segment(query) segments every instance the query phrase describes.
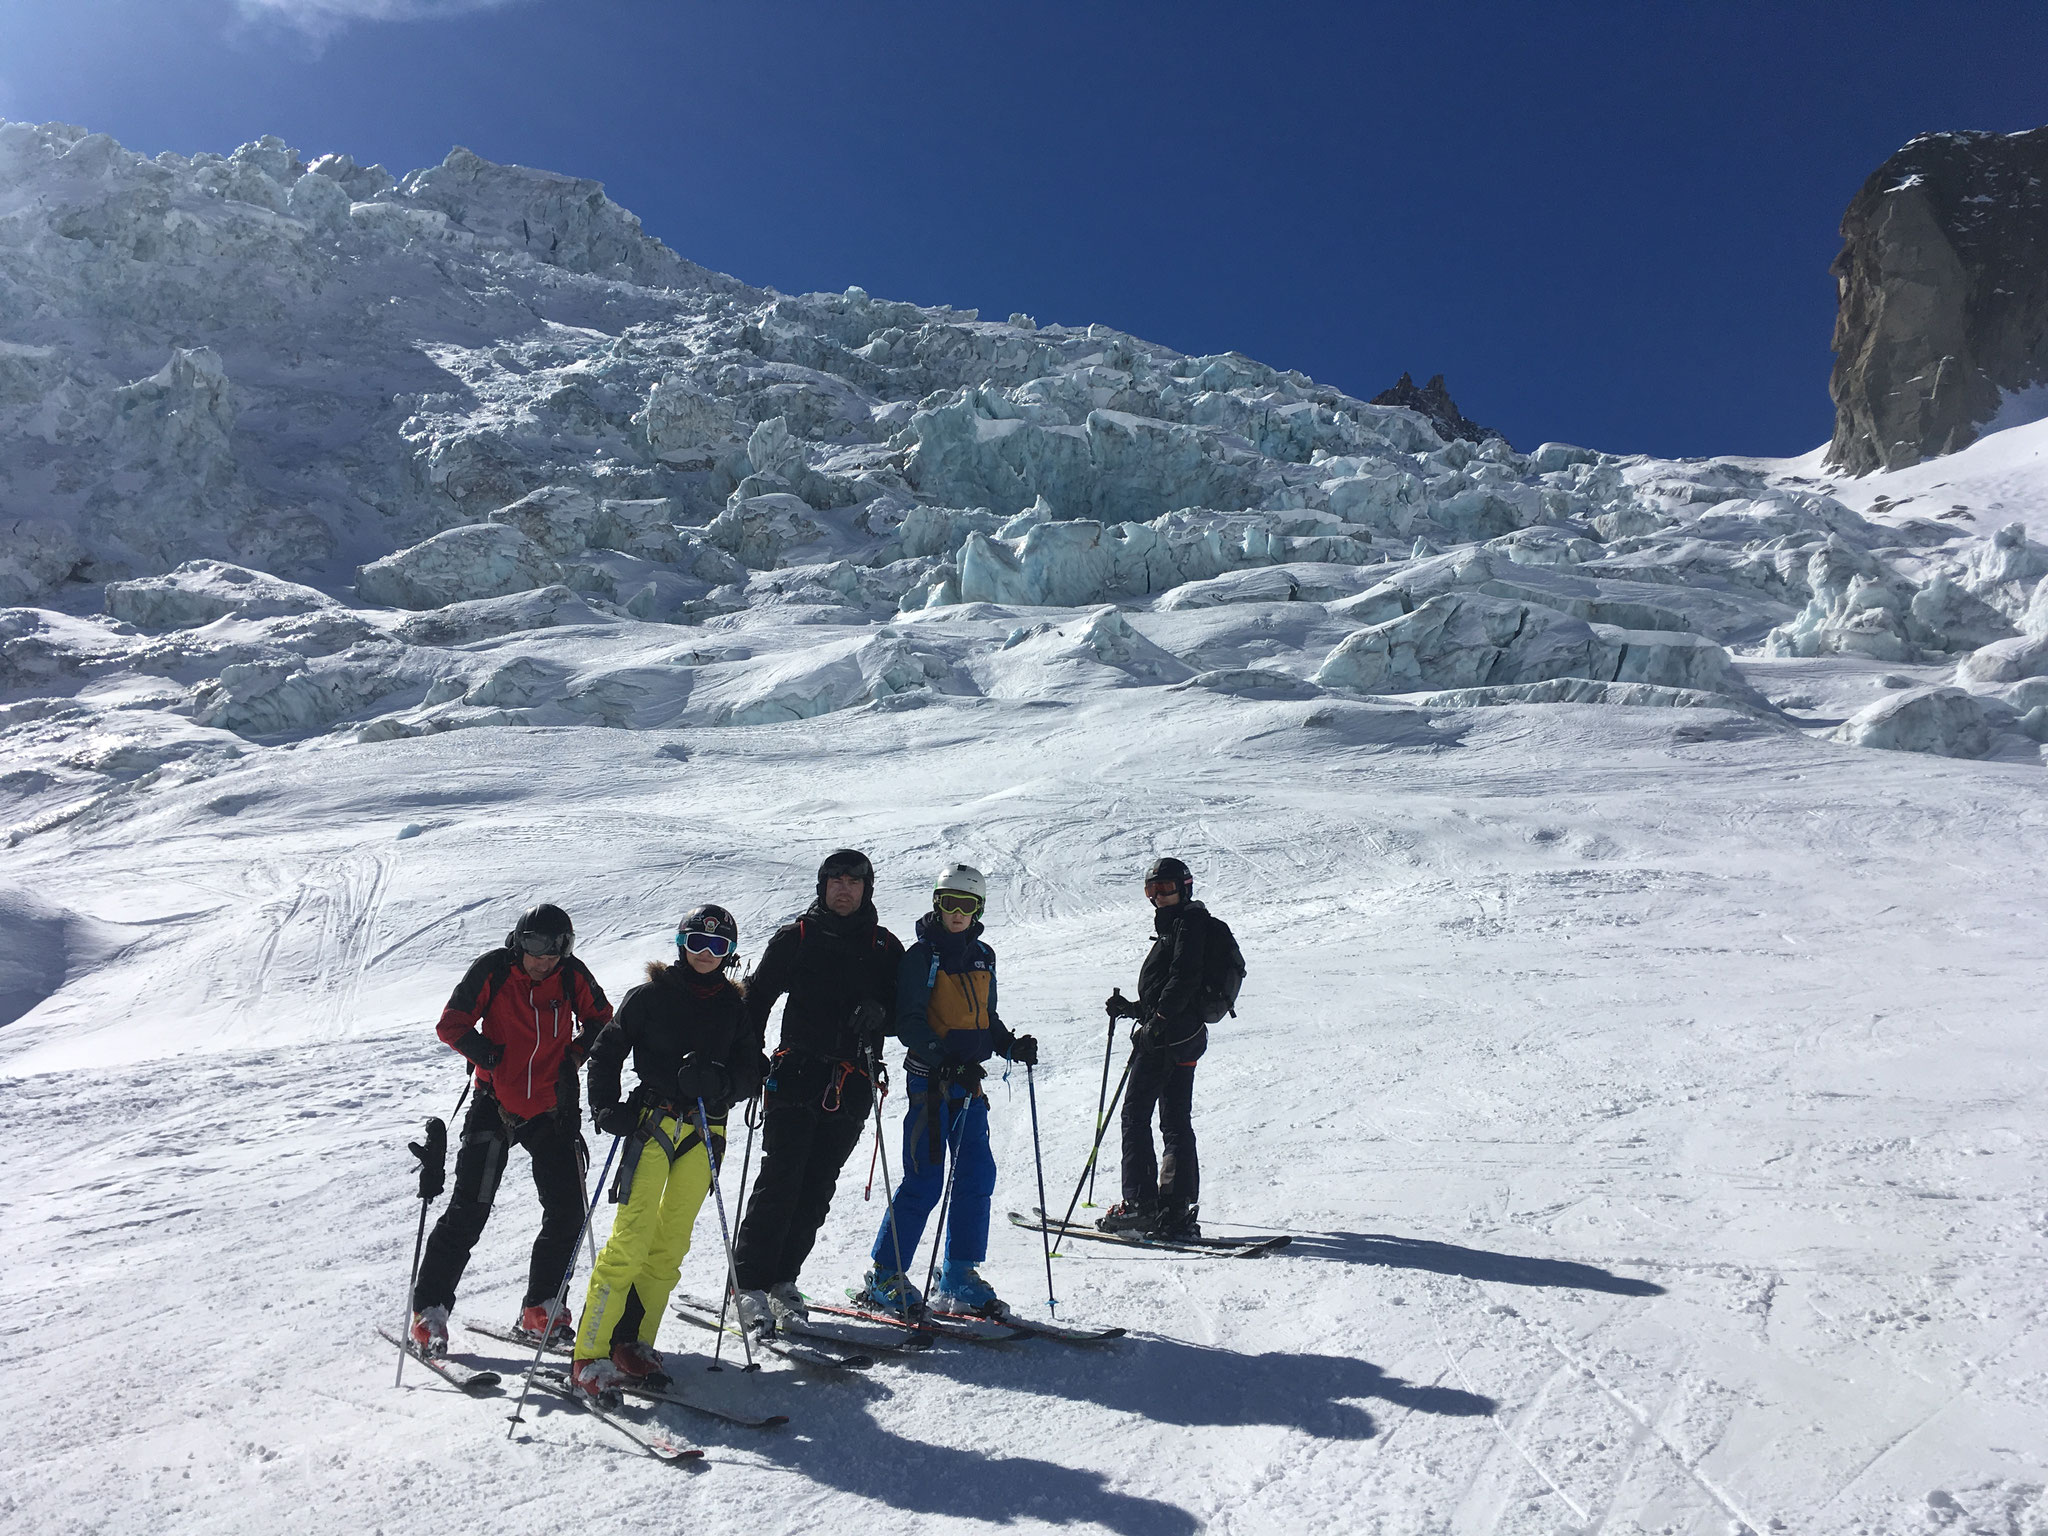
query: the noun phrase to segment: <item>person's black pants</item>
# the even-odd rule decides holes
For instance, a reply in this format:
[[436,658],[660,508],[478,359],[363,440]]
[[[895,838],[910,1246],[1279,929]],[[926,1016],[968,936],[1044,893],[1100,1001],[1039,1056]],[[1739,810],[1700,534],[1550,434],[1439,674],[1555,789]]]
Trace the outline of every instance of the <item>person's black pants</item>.
[[[1139,1051],[1133,1061],[1121,1115],[1122,1154],[1121,1165],[1122,1196],[1126,1205],[1147,1205],[1156,1201],[1193,1207],[1199,1199],[1199,1168],[1196,1139],[1191,1119],[1195,1059],[1206,1044],[1206,1036],[1167,1052]],[[1155,1160],[1151,1123],[1156,1106],[1163,1156]]]
[[768,1096],[762,1126],[762,1159],[735,1244],[734,1264],[740,1289],[762,1291],[780,1282],[796,1280],[828,1212],[842,1166],[864,1132],[872,1099],[866,1078],[848,1073],[840,1084],[835,1109],[823,1108],[827,1087],[811,1072],[778,1067],[778,1089]]
[[532,1251],[524,1303],[529,1306],[556,1297],[584,1220],[585,1185],[574,1118],[549,1112],[509,1127],[493,1094],[479,1089],[464,1120],[450,1200],[427,1242],[413,1296],[414,1310],[436,1305],[452,1308],[463,1272],[488,1220],[513,1145],[524,1147],[530,1157],[534,1182],[544,1214]]

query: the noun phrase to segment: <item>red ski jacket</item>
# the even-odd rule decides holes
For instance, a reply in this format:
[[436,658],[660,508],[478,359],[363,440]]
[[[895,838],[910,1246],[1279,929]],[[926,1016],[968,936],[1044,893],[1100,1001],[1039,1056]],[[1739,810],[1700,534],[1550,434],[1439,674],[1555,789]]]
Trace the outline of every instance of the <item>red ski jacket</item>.
[[437,1024],[437,1035],[450,1045],[477,1026],[486,1038],[504,1047],[504,1055],[496,1069],[476,1071],[477,1082],[490,1089],[505,1110],[524,1120],[564,1104],[577,1106],[576,1071],[582,1053],[574,1048],[576,1021],[594,1028],[610,1021],[613,1010],[591,973],[575,956],[566,957],[540,982],[530,980],[509,949],[499,948],[481,955],[457,985]]

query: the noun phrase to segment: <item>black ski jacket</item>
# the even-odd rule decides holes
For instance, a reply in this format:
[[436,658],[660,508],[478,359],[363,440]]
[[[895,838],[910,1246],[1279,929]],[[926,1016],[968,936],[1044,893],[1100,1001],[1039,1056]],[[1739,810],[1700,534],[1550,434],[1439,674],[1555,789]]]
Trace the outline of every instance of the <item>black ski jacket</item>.
[[[640,1107],[657,1106],[686,1113],[694,1111],[694,1101],[684,1105],[676,1091],[676,1072],[685,1064],[715,1063],[726,1068],[732,1080],[732,1102],[750,1099],[759,1082],[759,1051],[750,1045],[742,992],[721,972],[702,978],[683,964],[648,966],[648,980],[627,992],[614,1017],[596,1037],[588,1058],[588,1091],[594,1117],[620,1103],[620,1067],[630,1052],[638,1081],[634,1099]],[[711,1118],[719,1119],[730,1109],[728,1100],[705,1104]]]
[[1154,911],[1155,938],[1142,965],[1138,985],[1138,1002],[1143,1012],[1157,1016],[1165,1025],[1162,1047],[1183,1047],[1203,1036],[1197,1045],[1206,1045],[1206,1025],[1201,1012],[1201,994],[1211,920],[1203,904],[1186,900]]
[[[904,952],[900,941],[879,923],[873,903],[866,903],[853,915],[840,918],[817,901],[797,920],[779,929],[766,945],[745,989],[748,1024],[756,1050],[765,1040],[768,1017],[778,999],[787,994],[781,1025],[780,1048],[801,1056],[829,1061],[863,1062],[870,1048],[878,1055],[894,1017],[898,966]],[[870,1001],[881,1008],[878,1025],[863,1039],[851,1020],[855,1008]]]

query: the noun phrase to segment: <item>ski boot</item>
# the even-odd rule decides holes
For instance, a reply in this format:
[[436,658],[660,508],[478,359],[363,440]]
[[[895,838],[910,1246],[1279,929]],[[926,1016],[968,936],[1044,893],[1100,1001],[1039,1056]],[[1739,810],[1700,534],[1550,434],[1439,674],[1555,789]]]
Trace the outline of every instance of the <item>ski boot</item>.
[[435,1358],[445,1357],[448,1352],[448,1331],[449,1309],[438,1305],[421,1309],[413,1314],[409,1332],[413,1344],[422,1357]]
[[949,1260],[941,1266],[938,1287],[932,1301],[934,1311],[997,1318],[1007,1315],[1008,1309],[991,1286],[979,1276],[974,1266]]
[[738,1323],[743,1332],[758,1337],[774,1335],[776,1329],[776,1320],[769,1294],[763,1290],[740,1290],[735,1295]]
[[620,1389],[629,1378],[610,1360],[603,1357],[574,1360],[569,1375],[569,1380],[575,1389],[590,1400],[605,1407],[615,1406],[620,1401]]
[[666,1388],[672,1384],[661,1353],[648,1345],[636,1339],[614,1345],[609,1361],[629,1383],[657,1390]]
[[800,1329],[809,1323],[808,1307],[794,1281],[782,1281],[770,1287],[767,1294],[769,1307],[778,1328]]
[[573,1345],[576,1332],[572,1316],[568,1308],[560,1300],[550,1299],[525,1306],[515,1328],[533,1342],[565,1347]]
[[1182,1202],[1164,1201],[1157,1209],[1155,1219],[1145,1234],[1168,1242],[1199,1239],[1202,1233],[1197,1221],[1197,1207]]
[[1147,1233],[1159,1214],[1157,1201],[1123,1200],[1112,1206],[1096,1223],[1098,1230],[1108,1233]]
[[916,1317],[922,1314],[925,1305],[923,1296],[903,1273],[885,1271],[878,1264],[869,1270],[855,1299],[863,1307],[900,1317]]

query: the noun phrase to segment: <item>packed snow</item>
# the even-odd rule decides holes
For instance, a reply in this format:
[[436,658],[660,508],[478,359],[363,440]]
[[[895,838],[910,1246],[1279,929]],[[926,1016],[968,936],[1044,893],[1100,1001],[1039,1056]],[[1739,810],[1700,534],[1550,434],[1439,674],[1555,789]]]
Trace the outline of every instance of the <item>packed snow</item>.
[[[1949,458],[1853,482],[1808,459],[1680,461],[1441,439],[1426,420],[1231,354],[1192,358],[1112,329],[747,286],[676,257],[590,182],[454,154],[406,177],[266,139],[227,155],[142,157],[84,129],[5,123],[0,141],[0,1000],[13,1432],[0,1513],[33,1531],[663,1527],[1456,1532],[2048,1532],[2042,1066],[2023,1035],[2048,907],[2048,421],[2021,422]],[[1185,857],[1252,968],[1196,1079],[1209,1230],[1295,1234],[1285,1253],[1247,1262],[1073,1249],[1053,1262],[1061,1319],[1129,1326],[1117,1344],[942,1351],[838,1382],[785,1367],[702,1379],[791,1423],[761,1432],[662,1411],[708,1457],[678,1473],[563,1405],[507,1433],[507,1398],[468,1401],[373,1338],[399,1318],[417,1208],[405,1138],[452,1109],[463,1078],[430,1024],[462,968],[534,900],[559,900],[615,998],[699,900],[732,908],[748,953],[808,897],[819,856],[846,843],[874,856],[884,920],[905,935],[947,860],[986,870],[1007,1017],[1044,1044],[1036,1085],[1049,1194],[1063,1207],[1091,1140],[1110,987],[1131,988],[1150,927],[1137,876],[1156,854]],[[993,1086],[998,1214],[988,1275],[1018,1310],[1045,1315],[1040,1247],[1000,1216],[1038,1201],[1019,1071]],[[509,1322],[537,1214],[514,1167],[455,1316]],[[853,1159],[805,1281],[819,1295],[857,1281],[879,1213]],[[681,1288],[714,1293],[725,1263],[707,1210]],[[456,1348],[512,1371],[512,1351],[457,1328]],[[671,1319],[661,1342],[681,1355],[709,1338]]]

